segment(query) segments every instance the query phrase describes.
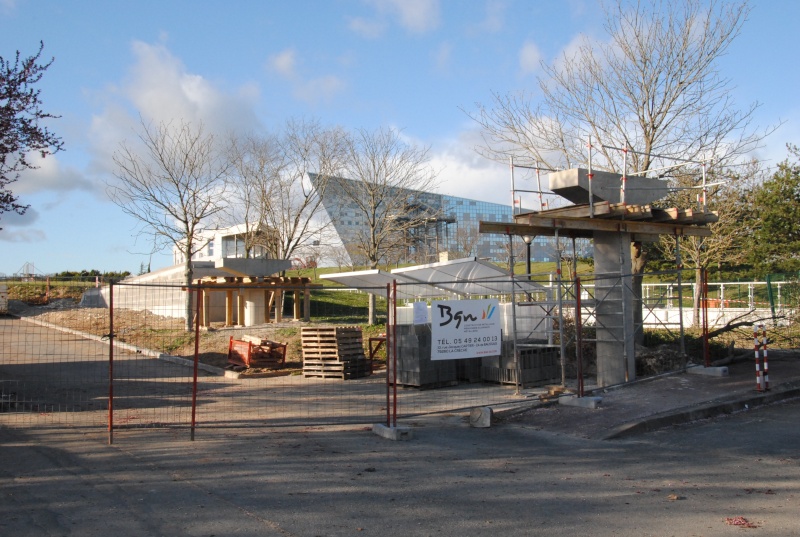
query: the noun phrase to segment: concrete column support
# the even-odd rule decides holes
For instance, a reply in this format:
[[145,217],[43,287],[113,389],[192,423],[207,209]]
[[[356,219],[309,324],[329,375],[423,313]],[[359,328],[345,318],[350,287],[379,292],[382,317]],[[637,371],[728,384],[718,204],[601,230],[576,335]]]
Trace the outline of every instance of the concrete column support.
[[597,331],[597,381],[599,386],[607,386],[635,380],[635,359],[633,310],[634,304],[631,289],[632,282],[630,249],[631,237],[629,233],[604,232],[595,231],[594,236],[595,288]]
[[233,326],[233,290],[229,288],[226,292],[226,297],[225,312],[226,310],[225,319],[225,326],[229,327]]
[[275,322],[277,323],[282,322],[283,295],[283,289],[277,289],[274,294],[275,306]]
[[301,315],[301,311],[300,292],[296,290],[293,293],[293,320],[299,320]]
[[244,289],[240,288],[237,291],[237,325],[241,326],[245,326],[245,308],[246,302],[245,298]]
[[202,289],[201,316],[201,325],[204,327],[208,327],[210,323],[210,317],[209,313],[210,303],[210,291],[206,289]]
[[248,289],[244,291],[245,303],[245,310],[242,324],[245,326],[252,326],[262,324],[265,317],[265,296],[263,291],[258,289]]

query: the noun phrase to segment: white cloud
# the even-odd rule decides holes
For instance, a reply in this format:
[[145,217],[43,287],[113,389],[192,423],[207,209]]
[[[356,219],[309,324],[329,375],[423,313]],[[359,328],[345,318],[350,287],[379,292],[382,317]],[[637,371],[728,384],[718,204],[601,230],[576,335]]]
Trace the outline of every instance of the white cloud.
[[350,19],[349,18],[348,26],[353,32],[367,39],[375,39],[381,37],[385,31],[386,25],[381,22],[360,17],[355,17]]
[[65,191],[74,190],[95,191],[99,189],[97,183],[89,179],[73,168],[66,168],[62,166],[57,156],[50,156],[43,158],[38,154],[28,155],[29,162],[37,169],[26,170],[21,173],[18,181],[12,184],[12,189],[16,195],[32,194],[43,191]]
[[447,42],[442,42],[433,54],[433,58],[436,69],[440,72],[447,71],[450,65],[450,61],[452,56],[453,47],[451,43]]
[[288,49],[270,57],[268,61],[269,68],[276,72],[292,84],[292,93],[295,98],[312,105],[329,102],[346,88],[346,83],[340,78],[334,75],[326,75],[306,80],[297,68],[298,60],[296,50]]
[[252,108],[253,103],[239,95],[232,95],[216,87],[201,75],[188,72],[184,64],[164,46],[160,44],[153,45],[138,41],[132,45],[135,61],[121,91],[146,121],[160,122],[175,119],[191,122],[203,122],[213,132],[222,132],[245,125],[254,127],[255,117]]
[[505,21],[505,13],[508,7],[507,3],[503,0],[489,0],[486,4],[486,13],[484,19],[480,22],[471,26],[468,31],[471,35],[475,35],[487,33],[498,33],[503,29]]
[[46,233],[41,229],[29,227],[40,222],[40,214],[34,207],[30,207],[24,215],[20,215],[15,212],[7,212],[0,215],[0,242],[22,243],[33,242],[40,242],[46,240]]
[[260,126],[253,107],[259,96],[258,87],[251,83],[232,91],[217,86],[201,75],[189,72],[185,65],[162,44],[150,44],[135,40],[132,44],[133,62],[121,83],[110,85],[92,98],[103,103],[101,111],[93,116],[88,135],[92,160],[89,169],[92,173],[101,174],[107,179],[114,169],[111,157],[123,140],[133,140],[140,129],[139,116],[147,123],[155,124],[177,120],[203,124],[207,131],[223,137],[228,132],[239,130],[255,130]]
[[112,102],[107,104],[102,113],[92,116],[88,134],[89,142],[91,149],[91,159],[87,169],[90,173],[108,177],[113,174],[115,169],[112,159],[114,152],[118,150],[120,142],[136,137],[137,130],[140,126],[137,118],[133,115],[133,111],[117,102]]
[[476,128],[468,127],[455,138],[437,142],[432,148],[431,164],[440,171],[439,178],[440,186],[439,191],[444,194],[508,205],[511,204],[510,177],[507,165],[487,159],[476,152],[474,148],[482,143],[480,131]]
[[[45,232],[40,229],[9,229],[4,226],[2,230],[0,230],[0,242],[21,243],[29,243],[44,242],[47,238]],[[2,224],[1,219],[0,224]]]
[[296,70],[296,51],[292,49],[288,49],[269,57],[268,63],[269,67],[283,77],[288,79],[292,79],[296,77],[295,68]]
[[439,0],[391,0],[390,3],[399,14],[401,25],[412,32],[423,33],[439,26],[440,18]]
[[295,85],[294,92],[295,97],[310,104],[327,103],[334,99],[336,95],[340,93],[346,88],[346,84],[339,78],[332,75],[326,76],[311,80]]
[[535,73],[540,67],[542,56],[540,49],[534,42],[526,41],[520,50],[519,55],[520,68],[523,75],[527,75]]
[[407,30],[414,33],[425,33],[438,27],[440,23],[440,4],[439,0],[368,0],[378,11],[382,15],[390,17],[396,17],[400,25]]

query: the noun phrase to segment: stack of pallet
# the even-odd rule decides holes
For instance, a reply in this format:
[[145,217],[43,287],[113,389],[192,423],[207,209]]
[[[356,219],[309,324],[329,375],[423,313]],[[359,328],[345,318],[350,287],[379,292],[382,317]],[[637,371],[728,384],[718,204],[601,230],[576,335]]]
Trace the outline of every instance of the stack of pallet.
[[371,372],[371,366],[365,355],[363,344],[362,330],[358,327],[302,327],[301,332],[301,339],[303,359],[303,371],[304,377],[314,377],[352,379],[368,376]]

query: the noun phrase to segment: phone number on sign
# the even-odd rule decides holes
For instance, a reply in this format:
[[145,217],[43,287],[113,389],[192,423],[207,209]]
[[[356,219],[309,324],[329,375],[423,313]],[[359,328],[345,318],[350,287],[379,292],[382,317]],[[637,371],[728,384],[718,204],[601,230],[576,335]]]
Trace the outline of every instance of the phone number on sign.
[[485,336],[483,337],[474,337],[476,338],[469,337],[461,339],[456,337],[453,341],[454,344],[465,344],[486,343],[490,343],[499,341],[497,336]]

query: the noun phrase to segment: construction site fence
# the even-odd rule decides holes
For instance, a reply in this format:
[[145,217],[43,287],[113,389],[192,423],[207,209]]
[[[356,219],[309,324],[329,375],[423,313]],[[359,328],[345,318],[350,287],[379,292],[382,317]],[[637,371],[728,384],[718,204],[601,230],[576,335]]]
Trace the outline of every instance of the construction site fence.
[[[503,356],[433,364],[423,356],[408,360],[425,338],[424,327],[386,325],[390,307],[411,308],[412,301],[394,301],[388,289],[336,290],[315,287],[307,292],[287,287],[279,303],[270,304],[267,293],[232,309],[227,296],[244,296],[240,286],[214,286],[215,299],[204,298],[202,286],[113,284],[96,286],[91,282],[50,282],[49,291],[9,284],[9,315],[0,315],[0,425],[27,427],[86,427],[107,429],[109,436],[175,430],[180,438],[200,433],[206,428],[357,426],[486,406],[513,406],[576,374],[573,366],[564,369],[577,337],[567,329],[579,310],[582,325],[591,327],[595,280],[588,278],[580,293],[588,305],[575,308],[575,280],[560,280],[549,275],[525,275],[541,287],[498,297],[503,303],[513,302],[520,313],[515,326],[505,324]],[[363,352],[320,360],[304,359],[302,333],[304,328],[318,329],[355,326],[360,332]],[[232,371],[228,361],[231,342],[255,338],[286,346],[285,362],[279,367]],[[691,285],[669,284],[645,285],[645,312],[689,303]],[[761,297],[758,282],[725,285],[725,297],[741,287],[743,296]],[[387,375],[387,347],[397,344],[397,349],[399,379]],[[514,352],[517,339],[540,342],[536,351]],[[781,284],[782,309],[796,308],[787,302],[789,285]],[[369,292],[375,295],[374,325],[369,325]],[[430,296],[441,282],[432,282],[421,296]]]
[[[214,299],[203,299],[206,287],[159,284],[137,285],[121,283],[79,292],[81,285],[29,302],[12,297],[10,315],[0,316],[0,425],[28,427],[75,427],[106,428],[111,442],[118,435],[181,430],[193,437],[208,428],[267,427],[367,426],[387,421],[386,327],[387,303],[385,289],[377,289],[374,311],[376,325],[368,325],[369,305],[368,293],[319,289],[304,290],[288,287],[278,304],[281,320],[264,294],[245,304],[244,311],[235,306],[231,324],[228,291],[236,298],[244,295],[240,286],[213,285]],[[408,378],[390,388],[401,394],[392,404],[402,418],[519,401],[511,378],[484,383],[471,371],[463,383],[444,377],[423,384]],[[285,361],[277,367],[230,368],[228,355],[233,343],[255,339],[264,344],[286,345]],[[355,327],[360,334],[362,350],[358,353],[347,340],[340,349],[328,340],[326,329]],[[319,332],[311,335],[312,357],[304,353],[306,328]]]

